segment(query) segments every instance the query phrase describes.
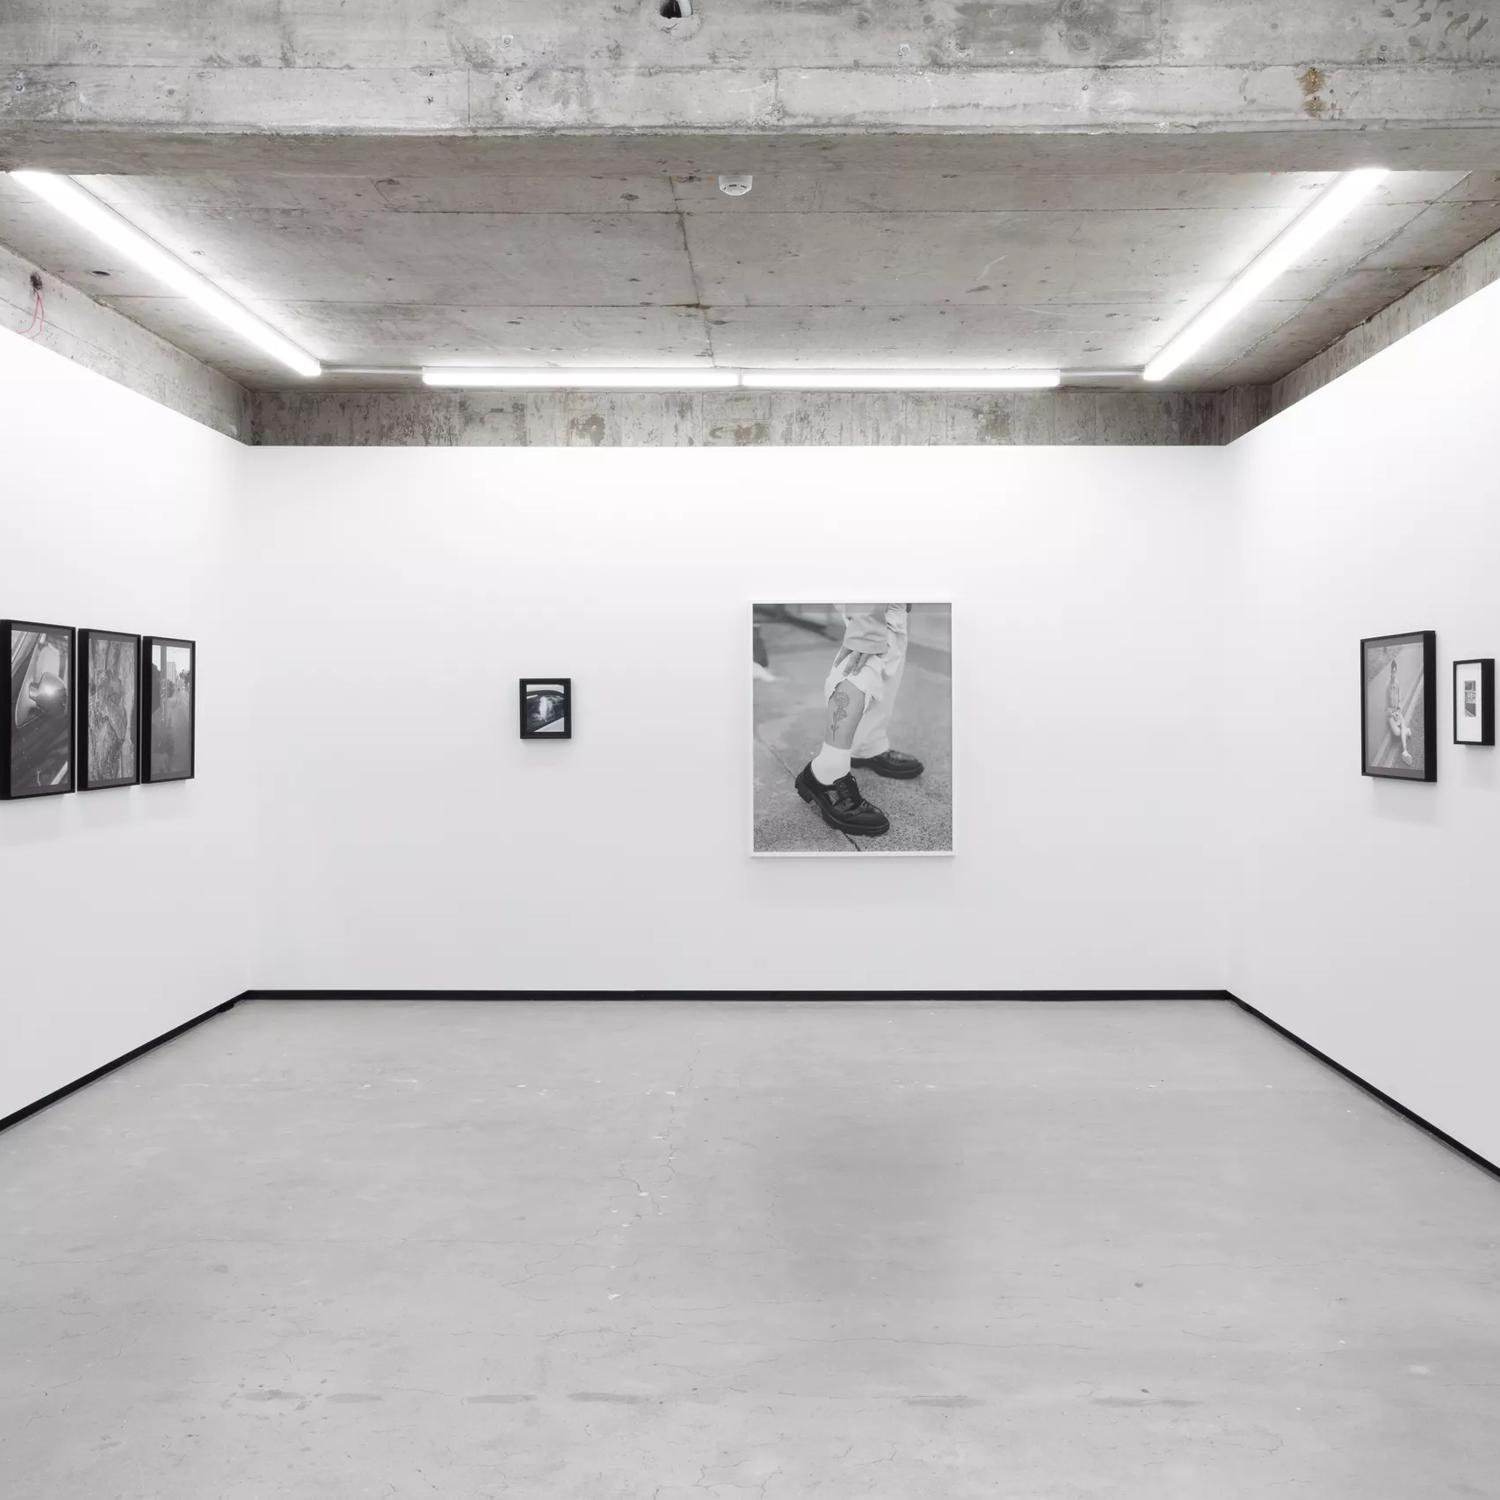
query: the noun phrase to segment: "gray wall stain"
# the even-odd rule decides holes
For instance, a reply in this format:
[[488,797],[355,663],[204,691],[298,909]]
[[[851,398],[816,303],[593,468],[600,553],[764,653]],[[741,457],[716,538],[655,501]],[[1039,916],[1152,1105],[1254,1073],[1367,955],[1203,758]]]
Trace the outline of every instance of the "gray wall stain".
[[606,430],[604,418],[600,413],[595,413],[587,417],[570,419],[568,426],[570,440],[583,445],[598,447],[604,444],[606,436]]

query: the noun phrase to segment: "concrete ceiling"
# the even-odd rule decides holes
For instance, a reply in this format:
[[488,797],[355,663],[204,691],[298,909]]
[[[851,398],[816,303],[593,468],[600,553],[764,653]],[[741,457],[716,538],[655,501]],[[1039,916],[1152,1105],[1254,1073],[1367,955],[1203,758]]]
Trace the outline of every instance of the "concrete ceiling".
[[[387,368],[427,363],[721,365],[1031,365],[1113,370],[1138,367],[1331,180],[1329,172],[1095,172],[1077,151],[1069,171],[790,167],[759,174],[748,198],[723,197],[710,174],[456,171],[382,176],[220,171],[83,177],[92,190],[330,365]],[[1181,389],[1214,390],[1277,379],[1500,227],[1500,173],[1398,171],[1343,227],[1171,383]],[[253,389],[301,385],[0,177],[0,243]],[[402,388],[401,375],[330,376],[344,386]]]

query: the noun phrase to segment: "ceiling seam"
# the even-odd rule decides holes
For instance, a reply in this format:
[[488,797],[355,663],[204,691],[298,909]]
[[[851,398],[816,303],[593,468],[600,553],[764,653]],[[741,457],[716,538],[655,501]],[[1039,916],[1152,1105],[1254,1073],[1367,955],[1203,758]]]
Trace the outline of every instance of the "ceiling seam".
[[[713,337],[712,326],[704,300],[703,286],[693,257],[691,245],[687,230],[686,216],[681,207],[677,178],[669,176],[668,181],[674,202],[677,206],[676,217],[683,251],[693,288],[694,303],[690,305],[696,308],[709,361],[716,368],[718,363]],[[664,304],[678,307],[684,304]]]

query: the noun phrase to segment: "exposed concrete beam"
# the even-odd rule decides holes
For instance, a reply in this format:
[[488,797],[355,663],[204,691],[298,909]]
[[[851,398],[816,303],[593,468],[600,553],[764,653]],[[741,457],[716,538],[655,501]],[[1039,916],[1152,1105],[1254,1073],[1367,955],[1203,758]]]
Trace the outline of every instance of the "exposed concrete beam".
[[[1377,130],[1413,137],[1500,128],[1500,0],[1384,0],[1352,12],[1339,0],[1049,0],[1043,3],[975,3],[971,0],[702,0],[691,19],[663,19],[659,0],[571,0],[564,6],[517,0],[462,0],[421,8],[396,0],[330,7],[327,0],[285,0],[248,6],[228,0],[8,0],[0,14],[0,123],[28,153],[41,149],[45,127],[271,136],[407,134],[458,138],[544,132],[797,133],[1181,134],[1201,144],[1221,135],[1268,132],[1320,139]],[[1399,165],[1470,166],[1494,159],[1490,152],[1460,161],[1401,161]],[[130,170],[93,159],[75,170]],[[1330,162],[1283,160],[1278,164],[1316,169]]]
[[958,394],[724,393],[669,395],[646,393],[534,393],[522,395],[477,391],[254,393],[251,443],[268,446],[831,446],[908,445],[1218,445],[1232,440],[1264,416],[1264,387],[1209,395],[1077,390],[1037,393]]
[[1284,410],[1480,290],[1500,280],[1500,235],[1494,235],[1340,338],[1310,360],[1270,386],[1268,415]]
[[5,80],[0,119],[9,124],[54,123],[270,133],[585,131],[817,131],[1144,132],[1347,131],[1381,127],[1494,126],[1500,118],[1500,76],[1494,66],[1292,65],[1283,66],[778,69],[670,68],[601,71],[545,66],[533,70],[66,65],[18,66],[0,58]]
[[[116,312],[50,276],[44,275],[28,262],[0,246],[0,330],[31,337],[40,345],[213,429],[245,442],[251,431],[249,394],[236,382]],[[45,321],[37,323],[31,276],[42,275]]]
[[273,173],[380,178],[443,177],[479,173],[505,178],[654,176],[688,178],[739,170],[757,173],[945,173],[1042,178],[1064,174],[1329,172],[1378,162],[1397,171],[1467,171],[1500,167],[1500,119],[1490,125],[1435,125],[1422,129],[1371,126],[1354,130],[1317,128],[1109,132],[1103,124],[1072,132],[835,130],[824,132],[501,131],[393,132],[390,127],[327,132],[119,125],[77,125],[7,116],[4,69],[0,63],[0,170],[26,166],[80,174],[135,175]]

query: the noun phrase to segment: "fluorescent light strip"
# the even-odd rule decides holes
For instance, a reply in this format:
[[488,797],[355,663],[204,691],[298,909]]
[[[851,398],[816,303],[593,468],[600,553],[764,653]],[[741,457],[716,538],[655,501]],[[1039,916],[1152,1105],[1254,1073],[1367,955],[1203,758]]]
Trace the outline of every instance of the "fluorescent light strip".
[[1158,381],[1169,375],[1203,347],[1284,272],[1295,264],[1388,175],[1383,167],[1348,171],[1259,255],[1213,301],[1189,323],[1143,368],[1146,381]]
[[306,378],[322,374],[321,364],[128,222],[67,176],[23,170],[10,173],[12,179],[45,201],[139,267],[203,309],[240,336]]
[[1062,382],[1059,370],[983,369],[894,369],[864,368],[823,370],[785,369],[754,369],[742,371],[742,385],[748,389],[878,391],[968,391],[1054,388]]
[[738,372],[704,367],[659,368],[487,367],[440,366],[423,368],[421,374],[425,385],[437,387],[472,387],[547,390],[659,389],[664,391],[737,387]]
[[693,367],[646,369],[519,368],[439,366],[422,368],[423,383],[436,387],[477,387],[545,390],[682,390],[738,388],[776,390],[952,390],[1039,389],[1059,386],[1062,377],[1058,370],[883,370],[879,369],[837,370],[739,370]]

